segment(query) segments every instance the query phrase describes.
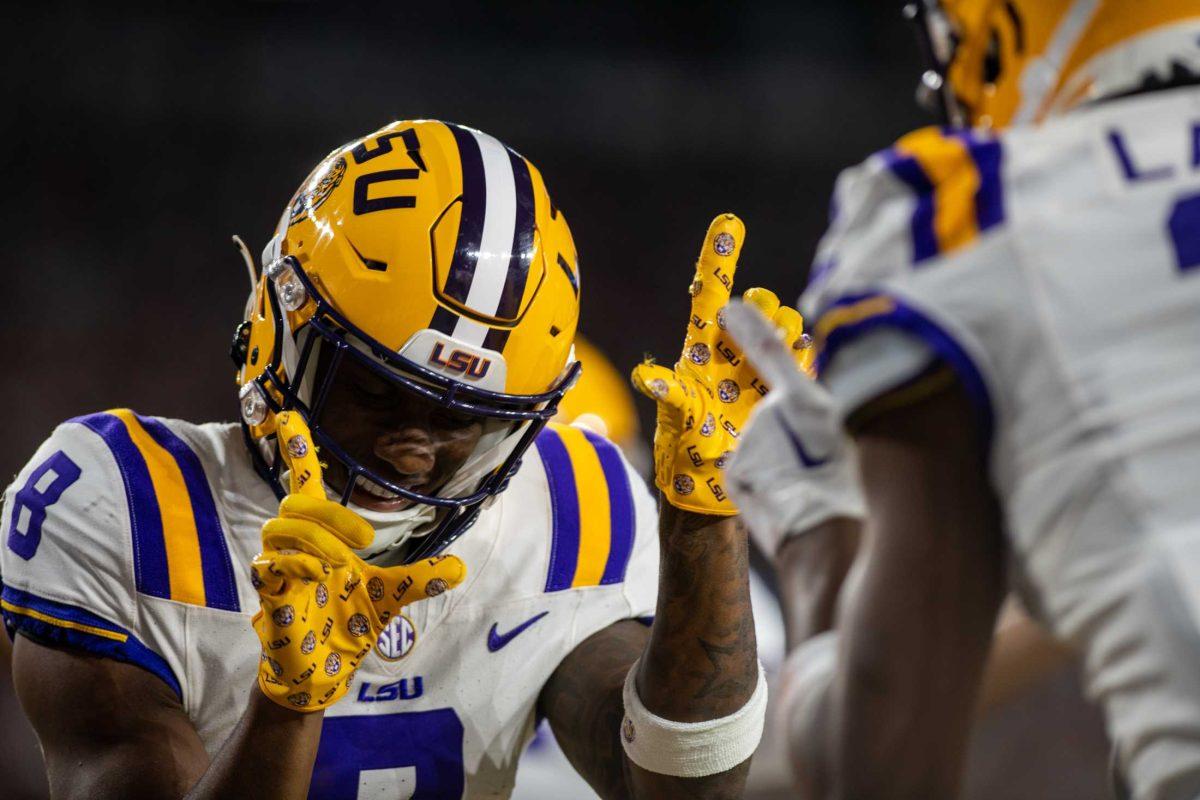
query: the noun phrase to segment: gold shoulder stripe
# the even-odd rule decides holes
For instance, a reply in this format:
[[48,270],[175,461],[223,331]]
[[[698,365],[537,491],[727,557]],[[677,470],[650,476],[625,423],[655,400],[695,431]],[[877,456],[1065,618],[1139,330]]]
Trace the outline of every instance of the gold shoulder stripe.
[[29,608],[18,606],[6,600],[0,600],[0,607],[7,611],[41,621],[59,627],[78,631],[124,643],[129,639],[128,635],[97,627],[58,618]]
[[945,253],[970,243],[979,234],[975,204],[981,182],[979,170],[964,140],[958,137],[945,135],[939,128],[931,127],[912,132],[896,142],[895,149],[899,154],[911,157],[920,165],[933,188],[933,228],[938,244],[939,252]]

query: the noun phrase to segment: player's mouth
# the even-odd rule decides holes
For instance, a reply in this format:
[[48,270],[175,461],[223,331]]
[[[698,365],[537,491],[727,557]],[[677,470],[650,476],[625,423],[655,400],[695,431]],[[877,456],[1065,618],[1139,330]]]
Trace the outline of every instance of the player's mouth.
[[[387,512],[400,510],[411,506],[414,501],[405,498],[359,475],[355,480],[355,484],[350,499],[355,505],[372,511]],[[424,492],[424,485],[412,479],[405,481],[394,481],[399,485],[413,491]]]

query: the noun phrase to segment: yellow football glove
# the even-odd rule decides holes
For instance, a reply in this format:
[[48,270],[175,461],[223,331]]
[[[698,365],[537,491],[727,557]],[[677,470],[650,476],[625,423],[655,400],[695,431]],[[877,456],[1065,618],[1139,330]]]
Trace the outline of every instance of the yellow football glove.
[[279,515],[263,526],[263,551],[252,561],[252,581],[260,596],[261,608],[251,622],[262,643],[258,685],[268,698],[285,707],[306,712],[326,709],[347,692],[355,671],[393,615],[407,604],[457,587],[465,577],[465,565],[456,556],[441,556],[405,566],[382,568],[367,564],[352,551],[370,545],[374,534],[370,524],[349,509],[325,497],[320,467],[306,424],[297,412],[285,412],[278,416],[280,451],[290,470],[290,494],[281,502]]
[[[768,389],[725,329],[722,310],[730,300],[738,253],[745,239],[745,226],[734,214],[722,214],[712,221],[706,234],[691,286],[692,309],[682,354],[673,371],[648,360],[633,369],[632,381],[636,389],[657,402],[657,425],[654,439],[655,483],[671,505],[684,510],[713,515],[732,515],[738,513],[724,488],[722,472],[736,446],[736,441],[752,409]],[[798,367],[807,370],[813,360],[800,313],[790,307],[781,307],[777,296],[767,289],[751,288],[742,297],[775,324],[785,342],[792,348]]]

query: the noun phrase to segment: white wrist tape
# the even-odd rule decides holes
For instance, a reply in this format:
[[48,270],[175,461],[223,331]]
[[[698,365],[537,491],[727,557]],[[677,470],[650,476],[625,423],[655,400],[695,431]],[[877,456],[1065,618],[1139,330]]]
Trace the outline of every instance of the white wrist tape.
[[701,777],[726,771],[740,764],[752,755],[758,745],[762,735],[767,704],[767,681],[760,661],[756,687],[750,699],[741,709],[723,718],[691,723],[666,720],[651,713],[643,705],[637,693],[634,679],[639,665],[636,661],[627,675],[623,692],[625,714],[621,730],[621,741],[626,755],[638,766],[651,772],[678,777]]

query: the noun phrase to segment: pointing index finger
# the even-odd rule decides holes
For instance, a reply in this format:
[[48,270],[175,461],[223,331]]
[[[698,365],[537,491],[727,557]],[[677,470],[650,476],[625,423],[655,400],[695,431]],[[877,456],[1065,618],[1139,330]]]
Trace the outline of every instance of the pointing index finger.
[[307,423],[297,411],[287,411],[279,413],[277,420],[279,451],[290,472],[289,492],[293,494],[301,493],[320,499],[325,499],[325,492],[322,480],[322,471]]
[[738,258],[745,239],[745,226],[737,216],[730,212],[718,216],[711,222],[702,245],[690,291],[692,297],[691,324],[694,333],[703,331],[699,338],[710,338],[713,334],[712,326],[716,321],[717,314],[730,300]]

